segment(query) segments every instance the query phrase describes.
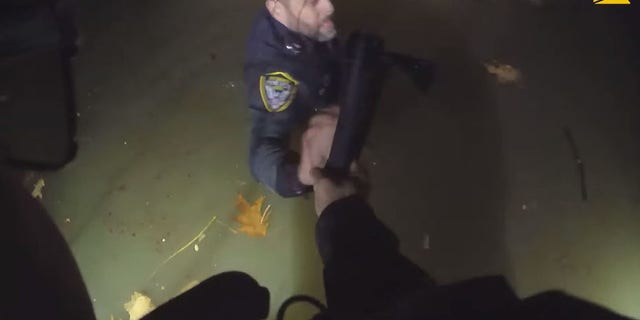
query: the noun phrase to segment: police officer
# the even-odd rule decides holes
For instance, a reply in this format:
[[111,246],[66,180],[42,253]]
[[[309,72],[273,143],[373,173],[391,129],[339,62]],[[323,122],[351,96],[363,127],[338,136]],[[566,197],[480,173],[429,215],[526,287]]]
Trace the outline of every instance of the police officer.
[[250,148],[250,163],[251,171],[255,178],[283,197],[294,197],[311,190],[310,186],[303,184],[298,177],[299,155],[290,149],[289,142],[292,131],[298,126],[303,124],[316,112],[336,103],[338,82],[339,56],[335,38],[336,32],[332,18],[334,8],[330,0],[266,0],[265,5],[254,22],[248,41],[244,74],[252,120]]

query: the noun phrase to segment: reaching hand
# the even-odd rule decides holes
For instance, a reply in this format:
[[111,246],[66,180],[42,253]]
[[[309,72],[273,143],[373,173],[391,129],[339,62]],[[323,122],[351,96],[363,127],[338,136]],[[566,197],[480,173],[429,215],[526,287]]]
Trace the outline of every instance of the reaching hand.
[[338,200],[343,199],[356,194],[357,190],[354,181],[349,179],[339,180],[334,179],[326,175],[321,169],[316,168],[311,171],[311,174],[314,180],[313,183],[316,215],[320,216],[326,207]]
[[330,153],[334,135],[337,125],[339,108],[335,106],[323,110],[319,112],[310,119],[309,125],[302,138],[301,155],[300,165],[298,175],[300,182],[307,185],[313,185],[313,178],[310,171],[314,168],[324,168]]
[[333,202],[358,194],[365,196],[368,192],[368,184],[365,171],[360,170],[358,165],[354,162],[351,167],[350,177],[340,177],[330,176],[324,169],[315,168],[311,170],[312,183],[314,191],[315,201],[315,207],[316,213],[319,217],[325,209]]

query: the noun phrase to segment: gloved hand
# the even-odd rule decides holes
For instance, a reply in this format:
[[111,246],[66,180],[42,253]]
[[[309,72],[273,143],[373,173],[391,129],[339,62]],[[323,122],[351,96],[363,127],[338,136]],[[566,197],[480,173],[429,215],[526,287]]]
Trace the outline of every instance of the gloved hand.
[[317,215],[320,216],[326,207],[333,202],[359,193],[366,194],[368,190],[366,172],[359,167],[356,162],[352,163],[349,177],[333,177],[328,175],[323,169],[329,157],[338,119],[339,109],[337,106],[333,106],[319,112],[310,119],[308,128],[302,137],[301,158],[298,174],[299,180],[304,184],[313,186],[315,197],[315,207]]
[[316,168],[311,170],[311,174],[313,182],[315,209],[317,215],[320,216],[326,207],[327,208],[333,202],[349,197],[358,193],[357,182],[355,178],[338,179],[326,175],[322,169]]

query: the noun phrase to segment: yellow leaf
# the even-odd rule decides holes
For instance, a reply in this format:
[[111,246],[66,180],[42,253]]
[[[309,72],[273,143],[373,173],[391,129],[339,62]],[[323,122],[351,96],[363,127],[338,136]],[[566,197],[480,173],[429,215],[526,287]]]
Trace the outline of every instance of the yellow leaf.
[[502,84],[510,84],[515,83],[520,81],[522,77],[521,72],[513,66],[506,64],[501,64],[497,62],[491,63],[493,64],[487,63],[484,64],[487,72],[495,76],[498,82]]
[[45,186],[45,182],[43,178],[40,178],[33,186],[32,197],[38,199],[42,199],[43,197],[43,189]]
[[249,204],[242,195],[238,195],[236,202],[236,207],[240,213],[234,218],[241,226],[237,230],[251,236],[258,237],[262,237],[266,236],[267,230],[269,224],[268,220],[270,211],[270,205],[263,211],[262,207],[265,197],[261,195],[253,204]]
[[124,306],[125,310],[130,314],[130,320],[138,320],[150,312],[155,309],[155,305],[151,301],[149,297],[143,294],[134,291],[129,302],[125,303]]

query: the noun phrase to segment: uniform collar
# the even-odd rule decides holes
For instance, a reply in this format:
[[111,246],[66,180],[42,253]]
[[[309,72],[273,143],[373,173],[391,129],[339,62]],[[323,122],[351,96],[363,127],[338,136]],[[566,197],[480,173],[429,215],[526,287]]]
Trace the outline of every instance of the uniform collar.
[[304,52],[308,52],[313,51],[315,47],[322,43],[308,37],[290,30],[283,24],[274,18],[266,8],[263,8],[263,13],[271,28],[277,45],[279,49],[293,55],[298,55]]

